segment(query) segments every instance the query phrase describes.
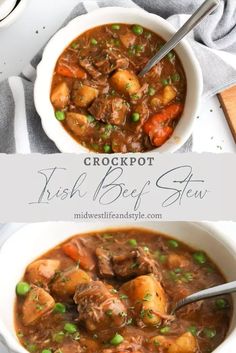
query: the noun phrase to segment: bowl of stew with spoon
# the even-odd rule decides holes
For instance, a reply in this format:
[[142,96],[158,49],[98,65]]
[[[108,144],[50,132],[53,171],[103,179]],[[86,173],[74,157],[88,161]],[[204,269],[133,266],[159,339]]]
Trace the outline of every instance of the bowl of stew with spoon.
[[[3,246],[0,253],[0,281],[3,289],[0,294],[0,308],[1,312],[0,331],[1,340],[14,352],[57,353],[119,353],[124,352],[199,353],[232,351],[236,341],[235,296],[223,295],[191,304],[178,310],[174,316],[170,314],[176,303],[181,299],[200,290],[218,285],[235,279],[236,245],[234,237],[219,231],[211,225],[182,222],[159,222],[122,225],[114,223],[110,228],[105,224],[68,223],[56,222],[27,225],[15,233]],[[18,266],[12,265],[12,258]]]
[[73,20],[50,40],[44,52],[42,60],[38,67],[34,94],[36,108],[42,120],[43,127],[48,135],[62,152],[82,152],[89,151],[104,153],[149,152],[173,152],[182,146],[191,134],[199,103],[202,90],[202,76],[198,62],[188,43],[184,40],[171,52],[142,77],[137,76],[149,60],[175,32],[174,28],[162,18],[139,9],[109,8],[103,8],[82,16]]

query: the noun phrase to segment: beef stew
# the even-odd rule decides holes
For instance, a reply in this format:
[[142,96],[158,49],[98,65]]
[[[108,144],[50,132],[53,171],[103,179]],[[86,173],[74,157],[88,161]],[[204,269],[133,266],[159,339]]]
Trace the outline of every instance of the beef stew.
[[23,279],[16,286],[17,297],[15,311],[15,324],[18,337],[21,343],[31,353],[146,353],[150,352],[165,353],[210,353],[225,339],[232,314],[232,304],[231,297],[227,295],[191,304],[179,310],[174,317],[170,315],[171,309],[178,300],[194,292],[226,282],[219,270],[204,252],[195,250],[174,239],[144,229],[121,229],[77,235],[51,250],[27,266]]
[[140,78],[138,74],[148,61],[165,42],[156,34],[139,25],[117,24],[108,24],[88,30],[73,41],[64,51],[57,61],[52,82],[51,99],[55,112],[55,116],[63,125],[66,130],[78,143],[95,152],[108,153],[145,152],[161,146],[170,138],[183,111],[186,97],[186,80],[185,73],[177,54],[173,51],[151,69],[144,77]]

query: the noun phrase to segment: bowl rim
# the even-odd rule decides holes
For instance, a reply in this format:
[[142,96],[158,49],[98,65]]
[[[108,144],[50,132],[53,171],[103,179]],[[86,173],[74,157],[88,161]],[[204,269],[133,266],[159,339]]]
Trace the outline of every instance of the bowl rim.
[[25,8],[27,4],[31,0],[20,0],[18,4],[16,4],[14,8],[12,10],[5,18],[0,21],[0,30],[4,28],[9,26],[18,19],[20,15],[23,11]]
[[[220,243],[223,244],[227,251],[233,253],[235,256],[235,262],[236,260],[236,239],[234,234],[228,234],[228,232],[221,229],[213,222],[182,222],[178,222],[178,223],[187,224],[200,230],[202,230],[207,233],[213,234],[215,239]],[[16,353],[28,353],[28,351],[13,337],[11,333],[0,319],[0,341],[5,345],[7,349]],[[214,353],[222,353],[222,350],[226,347],[223,347],[227,344],[231,344],[235,343],[236,339],[236,322],[235,325],[230,331],[229,334],[226,338],[214,351]],[[0,249],[0,257],[5,248],[5,245],[20,232],[28,226],[33,225],[29,223],[18,229],[4,242]],[[139,227],[139,223],[124,223],[119,226],[119,228],[127,228],[132,227],[145,229],[144,222]],[[105,229],[104,224],[97,223],[97,227],[99,230]],[[107,223],[107,229],[114,227],[117,227],[117,224]],[[153,224],[154,222],[146,222],[147,224],[146,229],[153,229],[156,233],[159,230],[148,227],[149,223]],[[68,224],[68,222],[45,222],[45,224],[59,223],[64,224]],[[188,244],[187,238],[182,241],[187,244]],[[172,221],[171,223],[177,223],[176,221]],[[160,231],[162,234],[166,234],[164,232]],[[69,222],[73,224],[77,222],[75,222]],[[163,223],[161,222],[155,222],[156,223]],[[171,234],[168,235],[171,236]]]
[[[121,7],[104,7],[92,11],[74,18],[65,26],[55,33],[55,34],[49,41],[44,49],[42,58],[36,69],[36,78],[34,86],[34,103],[41,120],[42,126],[46,134],[55,144],[60,151],[66,153],[94,153],[75,140],[64,128],[60,122],[53,122],[55,118],[50,100],[49,94],[42,99],[44,92],[45,72],[46,66],[48,61],[53,61],[55,66],[58,57],[51,59],[54,45],[56,46],[59,41],[63,39],[65,43],[64,34],[69,32],[78,22],[78,26],[83,19],[91,20],[94,16],[100,18],[104,15],[115,14],[124,15],[123,23],[128,23],[125,16],[130,16],[130,12],[135,20],[135,16],[142,17],[144,21],[151,20],[168,32],[170,36],[176,33],[176,29],[167,21],[161,17],[157,15],[149,13],[140,8],[129,8],[129,12],[127,15],[127,8]],[[187,90],[186,101],[191,98],[191,106],[187,105],[191,112],[185,119],[187,122],[180,124],[181,120],[177,125],[171,138],[164,143],[161,147],[154,149],[148,153],[174,152],[183,146],[192,133],[195,119],[199,108],[201,96],[203,89],[203,81],[201,68],[194,52],[187,40],[183,39],[175,49],[184,52],[179,57],[182,62],[181,56],[185,58],[191,66],[191,72],[185,72],[188,86],[188,76],[193,76],[192,83],[192,87],[194,84],[194,90]],[[77,37],[72,37],[66,42],[62,51]],[[101,22],[98,26],[110,23],[115,20]],[[182,117],[187,114],[185,111],[187,106],[185,101],[185,108]],[[184,131],[178,132],[178,125]],[[97,25],[92,25],[88,28],[95,28]],[[51,73],[50,82],[51,83],[53,73]],[[84,32],[79,30],[80,34]]]

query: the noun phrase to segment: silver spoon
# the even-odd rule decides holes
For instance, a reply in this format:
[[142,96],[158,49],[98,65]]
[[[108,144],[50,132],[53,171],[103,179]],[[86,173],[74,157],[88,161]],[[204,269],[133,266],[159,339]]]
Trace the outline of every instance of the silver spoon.
[[151,68],[168,54],[172,49],[176,47],[179,42],[194,28],[207,16],[215,10],[219,5],[221,0],[206,0],[196,11],[189,19],[175,34],[155,55],[146,65],[139,74],[140,78],[141,77],[148,72]]
[[178,310],[184,306],[201,300],[203,299],[210,298],[222,295],[231,293],[236,292],[236,280],[225,284],[212,287],[198,292],[184,298],[178,302],[177,303],[173,309],[171,314],[173,314]]

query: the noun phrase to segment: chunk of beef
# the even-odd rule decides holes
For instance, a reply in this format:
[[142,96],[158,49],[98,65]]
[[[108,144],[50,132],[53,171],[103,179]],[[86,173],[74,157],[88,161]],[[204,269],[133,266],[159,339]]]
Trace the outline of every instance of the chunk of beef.
[[90,58],[79,59],[79,64],[84,68],[91,77],[95,79],[99,78],[102,74],[97,70],[95,68],[93,64],[89,59]]
[[110,329],[111,327],[116,328],[122,327],[126,322],[126,315],[127,317],[126,309],[124,305],[119,298],[117,294],[112,292],[114,291],[112,287],[100,281],[91,281],[93,282],[81,284],[77,287],[75,295],[74,300],[77,305],[78,315],[78,321],[83,322],[89,331],[104,330]]
[[112,141],[112,148],[113,152],[117,153],[136,152],[141,152],[143,149],[142,142],[139,135],[135,136],[134,135],[132,131],[118,130],[113,132]]
[[65,342],[61,345],[59,349],[54,352],[56,353],[80,353],[84,352],[84,350],[78,342],[74,341],[72,342]]
[[55,259],[41,259],[43,260],[38,260],[32,263],[27,267],[26,272],[26,280],[29,282],[39,286],[45,286],[45,288],[54,276],[60,265],[60,261]]
[[70,99],[70,91],[68,86],[66,82],[62,82],[58,84],[53,88],[51,96],[51,101],[54,106],[58,109],[62,109],[66,107],[69,103]]
[[116,276],[123,278],[127,278],[134,277],[151,273],[155,274],[161,280],[161,274],[158,265],[148,252],[144,251],[144,249],[140,247],[136,249],[119,255],[114,255],[112,258],[113,266],[113,270]]
[[98,263],[99,273],[101,277],[113,277],[114,275],[113,268],[112,270],[111,257],[109,251],[106,250],[101,247],[98,247],[96,250],[96,254],[98,261]]
[[79,262],[80,267],[81,267],[85,270],[92,271],[95,267],[96,263],[95,262],[94,256],[90,248],[86,245],[82,239],[78,238],[70,241],[69,242],[62,245],[62,249],[64,253],[76,262]]
[[66,299],[70,299],[74,294],[76,290],[76,288],[79,284],[84,283],[90,282],[90,277],[86,272],[82,270],[77,267],[74,267],[62,272],[59,272],[57,277],[53,283],[51,287],[52,291],[56,294],[61,298]]
[[53,298],[48,292],[41,288],[34,286],[30,291],[27,296],[25,300],[22,308],[23,322],[25,326],[31,325],[44,316],[52,311],[53,307],[54,309],[55,302]]
[[116,125],[124,125],[125,121],[126,121],[126,117],[130,109],[129,106],[125,100],[121,98],[117,97],[111,97],[99,96],[93,103],[89,109],[89,111],[97,120],[101,120],[104,122]]
[[99,70],[101,72],[104,74],[108,74],[120,68],[121,69],[127,69],[129,65],[129,60],[126,58],[121,56],[121,54],[117,53],[114,51],[104,50],[95,60],[94,64]]

